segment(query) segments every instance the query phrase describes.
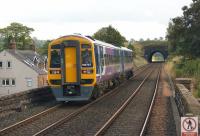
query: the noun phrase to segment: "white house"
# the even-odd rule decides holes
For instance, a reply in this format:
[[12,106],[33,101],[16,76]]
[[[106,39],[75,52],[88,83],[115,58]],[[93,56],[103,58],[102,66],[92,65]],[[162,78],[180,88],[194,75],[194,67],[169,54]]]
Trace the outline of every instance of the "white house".
[[23,50],[10,49],[6,50],[3,50],[0,54],[0,96],[16,93],[18,92],[27,90],[44,86],[48,85],[47,84],[47,70],[46,72],[45,67],[46,61],[45,63],[45,58],[43,58],[34,51],[30,50]]

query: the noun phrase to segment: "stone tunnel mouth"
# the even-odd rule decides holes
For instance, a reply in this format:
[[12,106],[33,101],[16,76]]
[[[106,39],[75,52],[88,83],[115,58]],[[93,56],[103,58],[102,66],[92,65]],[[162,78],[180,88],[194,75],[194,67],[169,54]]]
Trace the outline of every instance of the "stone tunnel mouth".
[[154,63],[156,63],[165,62],[165,58],[166,60],[164,53],[163,53],[160,51],[154,51],[154,53],[153,51],[149,57],[149,62]]

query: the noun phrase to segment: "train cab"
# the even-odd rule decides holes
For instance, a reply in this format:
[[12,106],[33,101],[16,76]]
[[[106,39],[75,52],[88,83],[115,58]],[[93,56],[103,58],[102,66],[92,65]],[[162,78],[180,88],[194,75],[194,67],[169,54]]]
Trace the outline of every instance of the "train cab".
[[90,38],[74,35],[68,35],[70,36],[65,36],[58,39],[54,40],[49,44],[48,51],[48,68],[49,66],[48,75],[48,81],[50,86],[51,86],[53,93],[58,101],[72,101],[87,100],[91,97],[93,88],[96,83],[96,72],[94,50],[94,45],[92,42]]

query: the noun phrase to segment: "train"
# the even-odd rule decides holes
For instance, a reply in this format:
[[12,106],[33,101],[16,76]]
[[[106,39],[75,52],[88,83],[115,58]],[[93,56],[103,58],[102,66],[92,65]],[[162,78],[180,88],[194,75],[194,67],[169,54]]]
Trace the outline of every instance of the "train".
[[48,48],[48,82],[57,101],[61,101],[65,102],[70,101],[86,101],[97,98],[104,94],[106,90],[119,83],[124,79],[128,79],[133,76],[133,51],[125,47],[119,47],[94,39],[89,36],[85,36],[78,34],[73,34],[61,37],[50,42]]

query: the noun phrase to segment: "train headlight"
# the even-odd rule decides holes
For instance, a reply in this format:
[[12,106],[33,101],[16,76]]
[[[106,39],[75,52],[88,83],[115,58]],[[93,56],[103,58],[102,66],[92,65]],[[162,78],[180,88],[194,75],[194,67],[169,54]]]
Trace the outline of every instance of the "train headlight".
[[93,72],[93,70],[82,70],[82,74],[92,74]]
[[61,71],[59,70],[50,70],[50,74],[61,74]]

